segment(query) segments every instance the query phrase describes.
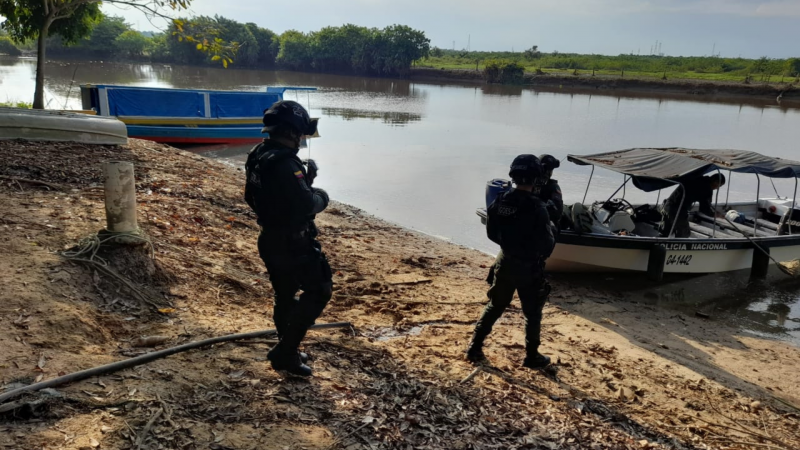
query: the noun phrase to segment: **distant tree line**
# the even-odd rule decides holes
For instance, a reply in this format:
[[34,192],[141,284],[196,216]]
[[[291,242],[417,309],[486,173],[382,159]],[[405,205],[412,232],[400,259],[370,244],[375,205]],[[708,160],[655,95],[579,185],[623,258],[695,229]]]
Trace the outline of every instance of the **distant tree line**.
[[[350,24],[339,27],[327,27],[315,32],[307,33],[291,30],[280,35],[251,23],[244,24],[222,17],[198,17],[186,21],[180,34],[174,22],[166,32],[157,34],[136,32],[122,17],[103,16],[88,36],[71,45],[66,45],[59,36],[49,38],[48,47],[51,55],[104,59],[128,59],[168,63],[220,66],[219,57],[208,52],[197,51],[205,44],[192,39],[185,39],[177,35],[204,35],[220,41],[235,43],[239,46],[230,64],[245,68],[282,68],[298,70],[375,75],[406,75],[414,62],[428,55],[430,44],[424,33],[403,25],[393,25],[382,29],[362,27]],[[0,53],[4,53],[5,45],[18,51],[11,40],[0,36]],[[27,48],[35,49],[30,43]],[[222,61],[227,66],[229,61]]]

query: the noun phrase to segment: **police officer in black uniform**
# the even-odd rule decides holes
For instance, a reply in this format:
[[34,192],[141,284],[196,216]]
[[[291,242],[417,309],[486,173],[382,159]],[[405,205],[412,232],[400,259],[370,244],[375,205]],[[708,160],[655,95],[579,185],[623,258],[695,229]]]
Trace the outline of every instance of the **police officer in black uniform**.
[[552,178],[554,170],[560,167],[560,161],[552,155],[546,154],[542,154],[539,158],[546,184],[540,187],[534,187],[534,192],[546,205],[551,220],[558,231],[563,212],[563,201],[561,189],[557,181]]
[[688,238],[691,233],[689,218],[689,212],[695,202],[699,202],[699,211],[711,217],[722,217],[714,208],[713,198],[714,192],[724,185],[726,181],[724,175],[719,173],[712,175],[686,181],[677,188],[665,201],[662,209],[663,219],[660,225],[659,230],[662,237],[669,237],[671,231],[674,227],[675,238]]
[[513,162],[509,174],[516,187],[501,195],[489,206],[487,213],[487,233],[490,239],[500,245],[501,250],[497,257],[490,276],[489,302],[476,326],[474,335],[467,351],[467,359],[473,362],[481,362],[485,357],[482,347],[485,339],[490,333],[494,324],[511,302],[515,291],[519,293],[526,324],[526,357],[522,366],[533,369],[544,368],[550,363],[550,358],[539,353],[542,311],[551,289],[544,277],[544,262],[551,254],[555,244],[550,224],[550,219],[545,203],[533,194],[534,188],[544,186],[545,181],[539,159],[533,155],[520,155]]
[[[250,152],[246,165],[247,180],[244,198],[257,215],[261,230],[258,241],[259,253],[267,268],[275,294],[273,319],[279,336],[279,343],[267,354],[274,370],[285,370],[295,375],[310,376],[313,371],[306,365],[307,355],[299,352],[298,348],[308,329],[322,313],[332,294],[332,276],[330,267],[318,241],[314,217],[328,206],[329,198],[324,190],[312,187],[316,172],[316,165],[310,160],[308,171],[297,155],[301,139],[316,132],[317,122],[311,120],[306,110],[298,103],[291,101],[280,101],[271,106],[264,114],[262,131],[270,136]],[[295,295],[301,288],[304,292],[297,299]]]

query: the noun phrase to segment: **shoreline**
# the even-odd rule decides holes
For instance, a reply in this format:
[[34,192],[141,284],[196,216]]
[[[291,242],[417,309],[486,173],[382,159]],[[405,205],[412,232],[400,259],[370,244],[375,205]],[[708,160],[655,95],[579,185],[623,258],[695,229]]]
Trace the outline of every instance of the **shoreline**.
[[[493,257],[394,225],[349,206],[334,202],[318,219],[321,242],[334,270],[334,297],[318,323],[351,321],[353,330],[310,332],[303,346],[313,357],[314,377],[307,381],[287,378],[271,369],[265,357],[271,343],[227,344],[174,356],[139,368],[58,388],[61,398],[29,397],[43,401],[13,417],[0,414],[0,446],[15,448],[68,447],[128,448],[152,419],[152,438],[168,448],[252,448],[280,450],[291,444],[309,449],[346,448],[518,448],[757,449],[766,444],[755,435],[768,423],[771,437],[794,449],[800,444],[800,349],[783,342],[760,338],[724,324],[646,305],[617,289],[579,280],[554,279],[554,292],[543,314],[543,352],[553,357],[558,376],[519,368],[524,350],[523,316],[516,301],[496,326],[486,348],[492,366],[466,381],[475,369],[461,357],[485,302],[485,276]],[[45,379],[151,351],[133,344],[142,336],[164,336],[163,348],[222,334],[272,328],[272,291],[256,250],[257,224],[242,197],[244,173],[234,167],[171,147],[133,139],[124,147],[0,141],[0,176],[21,180],[0,179],[0,281],[5,287],[0,308],[0,342],[7,356],[0,360],[0,385]],[[111,159],[132,161],[136,165],[139,224],[156,249],[154,262],[146,249],[103,252],[111,267],[131,281],[164,311],[142,302],[113,279],[55,255],[104,227],[101,163]],[[729,430],[739,422],[751,433]]]
[[[308,71],[295,71],[276,68],[242,68],[234,66],[226,70],[285,72],[408,81],[467,86],[481,85],[486,89],[494,88],[503,93],[516,89],[521,93],[525,89],[554,93],[581,94],[650,99],[672,99],[725,104],[747,104],[755,106],[789,109],[800,108],[800,86],[796,83],[768,83],[754,82],[750,84],[722,81],[686,79],[622,78],[605,75],[592,76],[582,74],[578,76],[548,74],[538,75],[526,71],[523,84],[491,84],[484,81],[482,72],[466,69],[440,69],[412,67],[407,78],[389,77],[378,77],[358,74]],[[215,68],[202,65],[183,65],[171,63],[117,59],[102,61],[114,64],[138,64],[203,68]],[[48,60],[49,63],[65,62],[87,64],[96,61],[88,59],[62,57]],[[17,59],[31,59],[24,54]]]
[[[518,85],[494,84],[486,83],[481,72],[464,69],[448,69],[414,68],[411,72],[411,81],[428,81],[451,82],[489,86],[512,87],[542,90],[550,92],[580,93],[613,96],[632,96],[646,98],[660,98],[665,97],[709,102],[738,103],[745,100],[788,108],[800,108],[800,88],[794,83],[779,84],[718,82],[705,80],[680,79],[666,80],[601,76],[593,77],[585,75],[578,76],[545,74],[540,76],[526,71],[523,83]],[[780,103],[776,100],[781,95]]]

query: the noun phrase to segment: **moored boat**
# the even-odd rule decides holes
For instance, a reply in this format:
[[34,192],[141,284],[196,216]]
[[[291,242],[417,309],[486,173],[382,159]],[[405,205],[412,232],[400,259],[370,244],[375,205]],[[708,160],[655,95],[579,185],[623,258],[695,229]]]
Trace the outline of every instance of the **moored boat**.
[[128,140],[126,126],[117,119],[108,117],[99,117],[91,115],[61,111],[35,110],[16,108],[0,108],[0,140],[19,139],[38,141],[75,142],[85,144],[124,145]]
[[242,144],[258,142],[265,137],[261,132],[263,112],[274,103],[281,100],[287,90],[312,91],[316,88],[271,87],[264,92],[193,90],[105,85],[81,85],[83,108],[97,111],[98,115],[116,117],[127,125],[129,137],[173,144]]
[[[754,152],[731,150],[709,150],[637,148],[627,150],[583,156],[569,155],[568,160],[576,164],[602,168],[626,175],[625,182],[610,198],[585,205],[580,203],[564,209],[566,213],[585,210],[583,226],[561,230],[555,250],[547,263],[547,270],[566,272],[612,271],[646,272],[653,278],[659,278],[664,273],[696,274],[725,272],[748,269],[756,273],[765,272],[770,264],[800,259],[800,211],[796,202],[797,179],[800,175],[800,162],[765,156]],[[719,195],[714,205],[715,217],[704,214],[694,207],[690,211],[690,237],[675,238],[674,227],[665,238],[658,228],[661,217],[659,205],[633,205],[623,199],[613,199],[629,182],[646,193],[680,185],[705,174],[723,173],[747,173],[770,178],[795,178],[795,192],[792,198],[760,198],[758,191],[753,202],[719,202]],[[477,213],[485,224],[487,211],[482,207]],[[723,217],[732,211],[737,220],[732,221]],[[496,180],[491,189],[498,190]]]

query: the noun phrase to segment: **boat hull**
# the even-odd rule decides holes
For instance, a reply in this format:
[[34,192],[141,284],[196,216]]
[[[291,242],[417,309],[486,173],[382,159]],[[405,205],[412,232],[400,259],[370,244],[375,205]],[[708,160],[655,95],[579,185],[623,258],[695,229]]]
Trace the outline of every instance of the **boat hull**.
[[149,126],[127,125],[129,137],[171,144],[240,144],[257,143],[263,140],[265,135],[261,133],[261,127],[192,127],[170,126]]
[[102,117],[59,111],[35,110],[26,110],[14,108],[0,108],[0,140],[9,139],[21,139],[33,141],[72,142],[87,144],[112,145],[123,145],[128,143],[128,136],[125,124],[114,118]]
[[[659,245],[667,249],[664,269],[664,273],[693,274],[720,273],[751,269],[755,248],[749,241],[716,239],[712,242],[697,240],[675,239],[645,239],[629,237],[620,237],[621,241],[611,245],[599,242],[592,236],[580,236],[563,233],[547,263],[547,270],[555,272],[606,272],[625,271],[647,273],[650,251],[654,246]],[[777,261],[784,262],[800,258],[800,236],[789,236],[771,239],[767,238],[759,241],[760,247],[769,249],[770,253]]]
[[[762,249],[767,249],[776,261],[785,262],[800,259],[800,235],[777,236],[753,238],[709,239],[696,239],[609,235],[589,233],[581,234],[566,230],[561,232],[553,252],[546,264],[546,270],[553,272],[634,272],[647,273],[650,251],[657,246],[663,246],[666,250],[664,273],[677,274],[702,274],[731,272],[752,269],[754,253],[758,251],[752,242],[756,242]],[[481,208],[477,212],[485,225],[486,210]]]

